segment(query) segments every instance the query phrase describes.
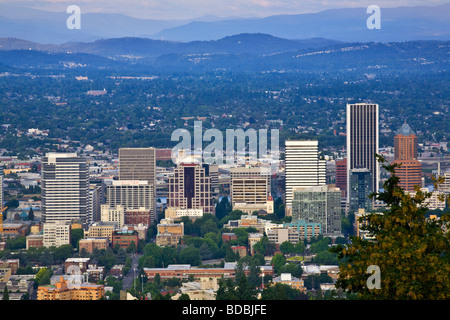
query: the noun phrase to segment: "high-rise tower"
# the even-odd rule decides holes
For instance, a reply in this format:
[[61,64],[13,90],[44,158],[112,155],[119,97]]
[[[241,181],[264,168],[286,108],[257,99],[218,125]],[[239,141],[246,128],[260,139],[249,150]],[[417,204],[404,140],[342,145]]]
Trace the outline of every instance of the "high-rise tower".
[[[379,104],[361,103],[356,104],[347,104],[347,189],[348,187],[347,195],[350,195],[350,171],[354,169],[367,169],[371,172],[372,178],[372,188],[373,192],[378,192],[379,188],[379,165],[375,156],[379,149]],[[348,196],[347,201],[350,201]]]
[[41,206],[43,222],[48,223],[63,221],[79,220],[83,224],[87,223],[88,198],[89,188],[89,178],[88,165],[86,159],[78,156],[76,153],[47,153],[42,162],[42,202]]
[[293,190],[297,187],[308,187],[326,185],[326,164],[325,160],[320,160],[318,154],[318,141],[294,140],[288,141],[285,142],[285,189],[286,215],[291,217],[292,211],[292,204]]
[[414,191],[414,186],[422,187],[422,164],[417,160],[418,154],[417,148],[418,144],[417,137],[409,125],[405,122],[397,132],[397,134],[394,138],[394,154],[395,160],[393,162],[401,165],[394,170],[399,179],[399,186],[406,191]]

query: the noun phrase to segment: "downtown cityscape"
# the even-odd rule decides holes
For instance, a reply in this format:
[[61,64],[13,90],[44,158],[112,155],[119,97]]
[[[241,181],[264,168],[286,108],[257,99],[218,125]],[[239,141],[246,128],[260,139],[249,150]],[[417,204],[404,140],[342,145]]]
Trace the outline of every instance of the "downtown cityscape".
[[[248,10],[252,18],[234,16],[222,6],[229,18],[208,16],[205,8],[203,18],[147,20],[129,9],[123,16],[65,1],[56,1],[51,11],[47,5],[52,1],[39,1],[40,5],[1,2],[0,58],[0,300],[110,300],[167,301],[164,308],[183,300],[183,309],[176,314],[217,316],[221,311],[212,304],[194,305],[189,301],[257,301],[229,312],[255,316],[267,314],[263,301],[332,300],[450,300],[450,121],[449,51],[450,45],[449,2],[406,1],[406,6],[364,4],[353,7],[331,7],[281,12],[272,3],[272,14]],[[287,26],[305,26],[296,37]],[[340,26],[331,31],[323,26],[327,21]],[[408,19],[421,20],[420,26],[409,26]]]

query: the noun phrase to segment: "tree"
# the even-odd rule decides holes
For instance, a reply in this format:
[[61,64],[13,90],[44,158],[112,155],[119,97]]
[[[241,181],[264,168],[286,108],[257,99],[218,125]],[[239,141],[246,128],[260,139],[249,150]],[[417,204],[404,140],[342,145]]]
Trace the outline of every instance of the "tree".
[[77,249],[78,247],[79,240],[84,238],[84,230],[81,228],[77,229],[72,229],[71,232],[71,244],[73,247],[73,248]]
[[31,206],[30,209],[28,213],[28,218],[30,221],[34,221],[34,212]]
[[286,260],[283,254],[278,253],[274,255],[272,259],[272,263],[274,270],[274,272],[278,274],[281,267],[282,267],[286,264]]
[[[388,209],[382,214],[372,213],[364,217],[367,224],[365,228],[374,238],[370,240],[355,237],[351,237],[352,243],[346,246],[340,245],[331,250],[337,253],[340,261],[340,273],[336,286],[355,294],[362,299],[383,299],[387,300],[398,299],[450,299],[450,240],[448,229],[450,218],[448,213],[443,214],[439,220],[431,220],[426,218],[427,206],[425,201],[433,195],[429,192],[423,192],[417,187],[414,197],[406,193],[398,186],[399,179],[395,174],[395,169],[399,165],[387,163],[385,159],[377,155],[378,160],[391,175],[385,182],[382,192],[371,194],[372,198],[385,202]],[[368,272],[368,266],[378,266],[380,273],[380,285],[375,287],[367,285],[373,278]],[[439,189],[439,185],[443,180],[439,178],[434,180],[435,190]]]
[[5,285],[3,295],[3,300],[9,300],[9,292],[7,286],[8,285]]
[[136,243],[133,241],[132,240],[126,250],[127,253],[135,253],[137,250]]
[[284,242],[280,244],[280,250],[283,254],[287,254],[294,253],[295,249],[295,245],[288,241],[284,241]]
[[201,264],[201,260],[200,253],[199,249],[192,247],[188,246],[190,247],[183,248],[180,253],[179,259],[181,264],[189,264],[193,266],[197,266]]
[[306,300],[307,296],[300,291],[292,288],[286,284],[277,283],[265,288],[262,293],[261,298],[263,300]]
[[39,270],[35,277],[35,283],[39,286],[46,285],[50,284],[50,280],[53,273],[52,270],[45,267]]
[[279,269],[280,274],[283,273],[289,273],[294,277],[300,278],[303,272],[301,265],[294,263],[287,263]]

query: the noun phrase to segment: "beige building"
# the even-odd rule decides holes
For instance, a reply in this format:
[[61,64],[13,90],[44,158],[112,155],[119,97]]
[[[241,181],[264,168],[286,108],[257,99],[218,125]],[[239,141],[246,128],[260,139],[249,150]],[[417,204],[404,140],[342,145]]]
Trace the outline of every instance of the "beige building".
[[184,222],[178,223],[174,223],[174,219],[162,219],[157,226],[157,230],[156,243],[159,246],[177,246],[180,240],[184,235]]
[[[439,209],[444,210],[446,206],[445,201],[441,201],[439,198],[439,195],[444,195],[445,197],[445,192],[441,191],[433,191],[433,192],[430,198],[426,199],[424,202],[430,210]],[[427,188],[420,188],[421,191],[425,193],[426,192],[432,192]],[[413,198],[415,196],[416,192],[409,192],[409,193]]]
[[289,273],[281,273],[281,275],[272,279],[272,283],[274,284],[279,283],[289,285],[291,288],[302,291],[302,292],[306,292],[306,288],[304,285],[304,281],[301,279],[294,277]]
[[176,220],[180,220],[181,218],[186,216],[193,220],[200,218],[203,216],[203,211],[200,207],[200,209],[186,209],[171,207],[170,207],[165,210],[165,217],[168,218]]
[[171,297],[172,300],[178,300],[182,294],[187,294],[191,300],[216,300],[216,293],[219,288],[218,281],[217,277],[200,277],[198,281],[183,283],[181,289],[180,287],[180,292]]
[[273,242],[279,245],[286,241],[291,243],[294,244],[298,243],[299,239],[299,232],[296,228],[288,227],[281,227],[277,228],[272,228],[267,234],[269,241]]
[[70,236],[71,232],[71,228],[70,224],[63,222],[59,222],[55,223],[44,223],[43,232],[43,247],[50,247],[54,246],[57,247],[71,243],[71,239]]
[[85,235],[85,238],[107,238],[110,243],[112,242],[113,231],[117,229],[117,223],[113,222],[109,223],[105,222],[97,222],[92,225],[89,228]]
[[106,204],[102,204],[101,207],[101,221],[106,222],[117,222],[118,226],[118,228],[122,228],[124,224],[124,213],[125,211],[123,206],[122,205],[118,205],[114,207],[109,206],[111,205]]

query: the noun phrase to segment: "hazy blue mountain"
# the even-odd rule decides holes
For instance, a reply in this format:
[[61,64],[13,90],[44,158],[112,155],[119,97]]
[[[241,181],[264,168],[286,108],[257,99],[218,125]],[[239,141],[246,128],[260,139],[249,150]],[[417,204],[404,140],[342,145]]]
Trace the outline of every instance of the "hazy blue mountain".
[[450,12],[450,3],[438,6],[429,6],[386,8],[381,8],[381,30],[368,30],[366,23],[370,15],[365,12],[367,8],[341,9],[328,10],[312,14],[278,15],[260,19],[232,19],[220,21],[206,22],[196,21],[180,26],[164,30],[154,35],[169,40],[183,41],[219,39],[231,34],[248,33],[266,33],[275,36],[288,39],[306,39],[319,37],[347,42],[358,41],[375,41],[379,42],[425,40],[450,40],[450,20],[448,16]]
[[186,42],[222,39],[227,36],[245,33],[262,33],[285,39],[299,39],[324,38],[348,42],[359,41],[376,41],[445,40],[450,40],[450,3],[438,6],[421,6],[413,7],[381,8],[381,30],[368,30],[365,23],[370,14],[366,14],[366,8],[351,8],[327,10],[318,13],[289,15],[276,15],[264,18],[223,18],[212,16],[207,16],[186,20],[162,20],[136,19],[122,14],[82,13],[81,20],[81,30],[68,30],[65,23],[69,15],[65,12],[50,12],[23,7],[23,2],[18,3],[0,3],[0,38],[17,38],[40,43],[61,44],[71,42],[90,42],[101,39],[125,37],[143,37],[155,39]]
[[65,24],[70,15],[66,11],[58,12],[51,12],[23,7],[15,4],[0,3],[0,37],[5,38],[18,38],[40,43],[49,43],[58,44],[70,42],[87,41],[92,41],[103,38],[122,37],[139,37],[148,36],[156,33],[164,29],[187,23],[189,21],[174,21],[136,19],[122,14],[81,13],[81,30],[69,30]]

